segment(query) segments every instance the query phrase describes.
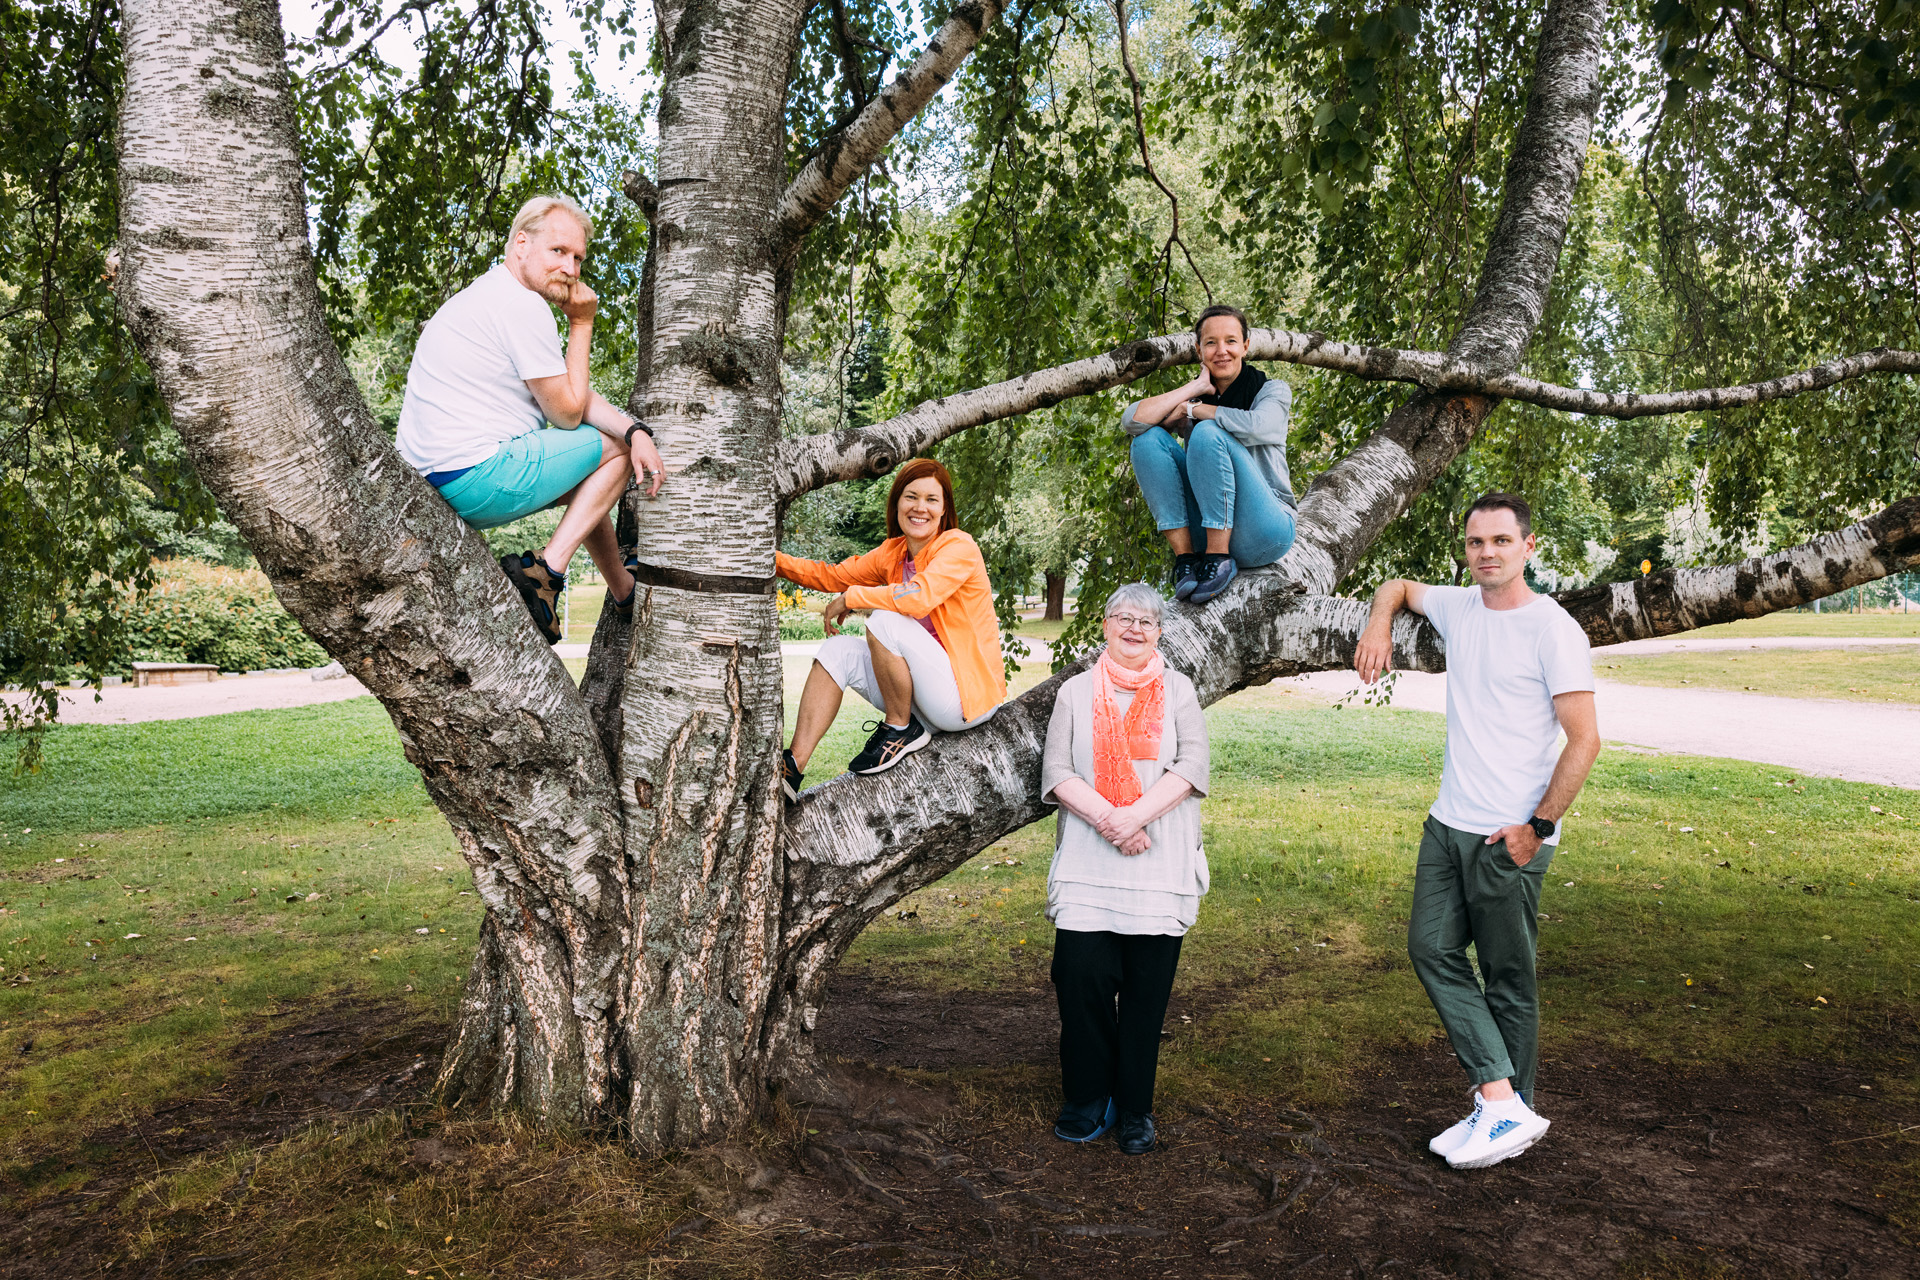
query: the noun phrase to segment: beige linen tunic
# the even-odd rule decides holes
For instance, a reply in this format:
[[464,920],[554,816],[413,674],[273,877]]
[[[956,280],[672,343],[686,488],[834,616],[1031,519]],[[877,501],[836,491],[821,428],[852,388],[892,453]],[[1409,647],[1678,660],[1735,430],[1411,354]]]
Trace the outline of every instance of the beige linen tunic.
[[[1056,848],[1049,875],[1047,916],[1060,928],[1075,931],[1182,936],[1196,920],[1198,899],[1209,890],[1209,874],[1202,843],[1199,799],[1207,793],[1209,760],[1204,716],[1189,678],[1170,667],[1165,672],[1165,715],[1159,759],[1132,761],[1143,795],[1168,771],[1187,779],[1194,792],[1146,828],[1152,848],[1135,858],[1124,855],[1088,823],[1064,807],[1059,809]],[[1047,735],[1042,772],[1042,801],[1053,805],[1055,787],[1071,776],[1093,785],[1093,693],[1098,667],[1067,680],[1057,697]],[[1115,689],[1115,706],[1123,716],[1134,694]]]

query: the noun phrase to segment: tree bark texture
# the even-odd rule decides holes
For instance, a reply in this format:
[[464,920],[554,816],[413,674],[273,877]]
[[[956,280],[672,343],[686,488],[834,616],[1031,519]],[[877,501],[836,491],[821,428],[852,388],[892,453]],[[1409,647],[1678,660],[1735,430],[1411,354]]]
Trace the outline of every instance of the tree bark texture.
[[372,419],[324,325],[307,236],[306,205],[277,7],[266,0],[135,0],[123,7],[126,77],[121,155],[123,308],[200,474],[247,540],[286,608],[383,702],[470,865],[488,914],[453,1061],[462,1064],[485,1041],[497,1066],[491,1073],[459,1071],[447,1081],[452,1092],[522,1103],[560,1120],[588,1121],[611,1091],[629,922],[625,862],[611,775],[570,678],[540,638],[482,542],[401,459]]
[[[659,173],[626,184],[651,222],[635,410],[654,426],[672,476],[655,500],[629,496],[621,522],[640,559],[633,623],[603,611],[584,688],[576,690],[483,546],[378,431],[322,321],[278,10],[269,0],[126,0],[120,299],[200,472],[247,540],[289,611],[380,698],[471,866],[487,915],[439,1086],[448,1101],[518,1106],[559,1123],[616,1125],[645,1146],[697,1143],[739,1125],[775,1085],[818,1082],[810,1044],[828,972],[873,915],[1044,812],[1036,799],[1041,740],[1063,672],[969,733],[947,736],[886,775],[834,780],[783,812],[777,785],[782,673],[771,582],[779,505],[819,483],[883,472],[952,431],[1135,378],[1193,356],[1185,335],[1133,343],[1090,360],[951,398],[856,432],[782,444],[778,427],[789,243],[905,121],[902,96],[861,115],[840,148],[786,184],[782,108],[805,0],[663,0]],[[1469,441],[1498,396],[1432,384],[1316,483],[1302,504],[1300,550],[1203,609],[1172,607],[1162,649],[1210,702],[1237,688],[1349,663],[1366,605],[1326,594],[1384,527]],[[1300,335],[1262,335],[1274,348],[1417,381],[1508,376],[1544,305],[1591,119],[1602,0],[1554,0],[1482,290],[1446,362]],[[1748,565],[1660,576],[1573,602],[1591,635],[1657,634],[1794,603],[1915,561],[1913,500],[1847,531]],[[1445,660],[1432,629],[1408,615],[1395,623],[1395,665],[1437,671]],[[966,52],[953,43],[925,54],[893,88],[930,95]],[[959,9],[940,40],[975,41],[1000,8],[988,0]]]
[[1043,617],[1045,621],[1064,621],[1064,600],[1067,581],[1065,575],[1049,572],[1044,575],[1045,585],[1045,611]]

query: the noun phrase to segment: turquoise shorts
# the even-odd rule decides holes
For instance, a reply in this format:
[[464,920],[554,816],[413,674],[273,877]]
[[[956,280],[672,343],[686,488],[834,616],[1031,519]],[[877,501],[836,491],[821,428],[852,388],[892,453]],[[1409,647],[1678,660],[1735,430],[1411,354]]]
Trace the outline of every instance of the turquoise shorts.
[[602,432],[585,424],[576,429],[542,428],[502,442],[495,454],[438,489],[442,496],[470,527],[485,529],[503,525],[550,506],[585,480],[602,463]]

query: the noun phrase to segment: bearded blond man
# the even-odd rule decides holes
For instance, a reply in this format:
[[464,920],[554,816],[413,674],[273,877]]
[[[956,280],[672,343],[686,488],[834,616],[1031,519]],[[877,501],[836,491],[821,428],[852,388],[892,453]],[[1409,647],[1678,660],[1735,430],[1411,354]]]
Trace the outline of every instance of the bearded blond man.
[[[560,640],[559,602],[566,588],[565,569],[583,544],[602,574],[615,609],[631,610],[634,580],[623,562],[609,514],[633,476],[652,477],[648,495],[657,493],[664,470],[649,428],[592,390],[588,366],[598,296],[580,277],[592,234],[591,218],[572,199],[550,195],[529,199],[513,218],[503,261],[449,299],[424,326],[410,368],[397,434],[398,449],[472,528],[484,529],[506,524],[547,507],[566,509],[546,547],[502,557],[501,563],[549,643]],[[551,308],[556,306],[569,323],[564,354]]]

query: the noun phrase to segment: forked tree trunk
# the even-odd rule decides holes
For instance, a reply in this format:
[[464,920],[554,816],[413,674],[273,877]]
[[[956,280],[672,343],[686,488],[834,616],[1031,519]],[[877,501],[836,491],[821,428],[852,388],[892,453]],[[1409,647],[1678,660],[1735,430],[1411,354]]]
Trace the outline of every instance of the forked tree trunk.
[[[798,179],[784,184],[783,100],[805,0],[707,0],[657,5],[664,51],[658,184],[629,183],[652,222],[636,408],[655,426],[672,475],[658,499],[628,506],[642,580],[631,627],[603,611],[584,691],[575,688],[475,536],[399,457],[368,413],[322,320],[277,6],[269,0],[125,0],[121,301],[200,473],[243,534],[290,612],[382,700],[473,870],[487,916],[439,1086],[448,1100],[519,1106],[556,1122],[621,1125],[641,1145],[692,1143],[736,1127],[777,1083],[819,1084],[810,1044],[828,972],[874,914],[1042,813],[1036,798],[1040,742],[1062,673],[966,735],[949,735],[885,776],[835,780],[784,813],[776,790],[782,669],[771,589],[777,504],[817,484],[889,467],[928,442],[939,404],[867,433],[780,443],[780,368],[789,270],[798,236],[947,79],[1000,11],[997,0],[964,0],[925,52]],[[1175,608],[1162,647],[1209,701],[1251,684],[1348,663],[1365,606],[1326,595],[1391,519],[1467,445],[1496,401],[1475,387],[1512,370],[1544,307],[1594,111],[1603,0],[1552,0],[1481,291],[1450,357],[1468,381],[1418,395],[1305,495],[1295,553],[1203,610]],[[1796,603],[1920,561],[1920,509],[1911,500],[1827,541],[1733,570],[1686,571],[1572,602],[1593,636],[1654,634]],[[1155,338],[1087,362],[1110,386],[1190,356]],[[1396,665],[1438,670],[1445,660],[1433,632],[1408,615],[1395,626]],[[970,402],[1013,403],[1020,379]],[[1049,617],[1058,616],[1064,582],[1049,576]]]

